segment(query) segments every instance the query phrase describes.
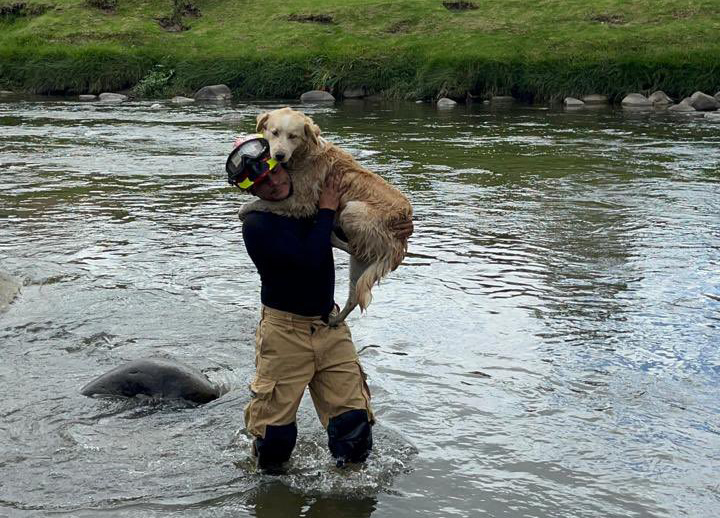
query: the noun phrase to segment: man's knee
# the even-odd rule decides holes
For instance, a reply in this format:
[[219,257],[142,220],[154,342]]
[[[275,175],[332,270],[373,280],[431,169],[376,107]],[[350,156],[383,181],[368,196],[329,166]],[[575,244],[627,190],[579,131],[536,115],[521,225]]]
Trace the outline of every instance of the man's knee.
[[372,430],[367,411],[360,409],[348,411],[330,419],[327,429],[328,437],[328,445],[332,454],[340,463],[345,461],[356,462],[364,462],[372,449]]
[[279,468],[284,462],[288,461],[296,443],[297,435],[297,428],[295,422],[285,425],[267,425],[264,437],[255,439],[255,452],[258,458],[258,467],[265,469],[270,469]]

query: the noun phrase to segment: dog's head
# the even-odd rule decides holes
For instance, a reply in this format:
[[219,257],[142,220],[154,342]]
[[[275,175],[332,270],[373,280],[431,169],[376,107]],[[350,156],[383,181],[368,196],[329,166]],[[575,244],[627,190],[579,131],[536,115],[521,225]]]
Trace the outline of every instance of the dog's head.
[[320,129],[311,118],[300,112],[287,107],[258,115],[256,131],[263,134],[270,144],[270,151],[273,158],[279,162],[288,163],[294,155],[299,156],[310,147],[318,145],[318,138],[320,134]]

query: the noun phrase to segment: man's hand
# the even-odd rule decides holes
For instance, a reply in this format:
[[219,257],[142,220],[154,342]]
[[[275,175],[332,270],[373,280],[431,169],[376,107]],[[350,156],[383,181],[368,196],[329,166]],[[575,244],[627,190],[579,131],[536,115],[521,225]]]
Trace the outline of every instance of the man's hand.
[[413,224],[412,219],[396,222],[390,225],[390,229],[394,234],[397,238],[402,240],[407,239],[412,235],[414,228]]
[[345,192],[346,188],[343,188],[341,184],[341,175],[335,172],[330,172],[326,178],[324,186],[319,198],[318,205],[318,209],[328,209],[337,211],[340,204],[341,197]]

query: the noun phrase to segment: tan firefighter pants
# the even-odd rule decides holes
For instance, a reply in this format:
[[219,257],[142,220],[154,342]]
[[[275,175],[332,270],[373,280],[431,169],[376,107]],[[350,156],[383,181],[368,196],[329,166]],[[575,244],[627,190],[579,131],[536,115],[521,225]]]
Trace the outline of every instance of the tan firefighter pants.
[[374,421],[370,403],[370,393],[348,327],[344,322],[332,329],[318,317],[305,317],[263,306],[261,320],[256,333],[256,375],[250,386],[252,397],[245,409],[245,424],[248,431],[255,436],[264,438],[266,425],[286,425],[295,421],[296,413],[305,389],[308,385],[315,408],[325,429],[330,419],[349,410],[362,409],[367,411],[369,420]]

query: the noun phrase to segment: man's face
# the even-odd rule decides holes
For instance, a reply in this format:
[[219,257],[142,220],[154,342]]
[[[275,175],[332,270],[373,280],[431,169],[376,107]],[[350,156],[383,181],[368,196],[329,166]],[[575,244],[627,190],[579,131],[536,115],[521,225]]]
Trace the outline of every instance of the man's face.
[[278,163],[275,168],[269,172],[262,182],[253,186],[249,191],[254,195],[266,201],[281,201],[285,199],[290,195],[291,189],[291,182],[288,172]]

